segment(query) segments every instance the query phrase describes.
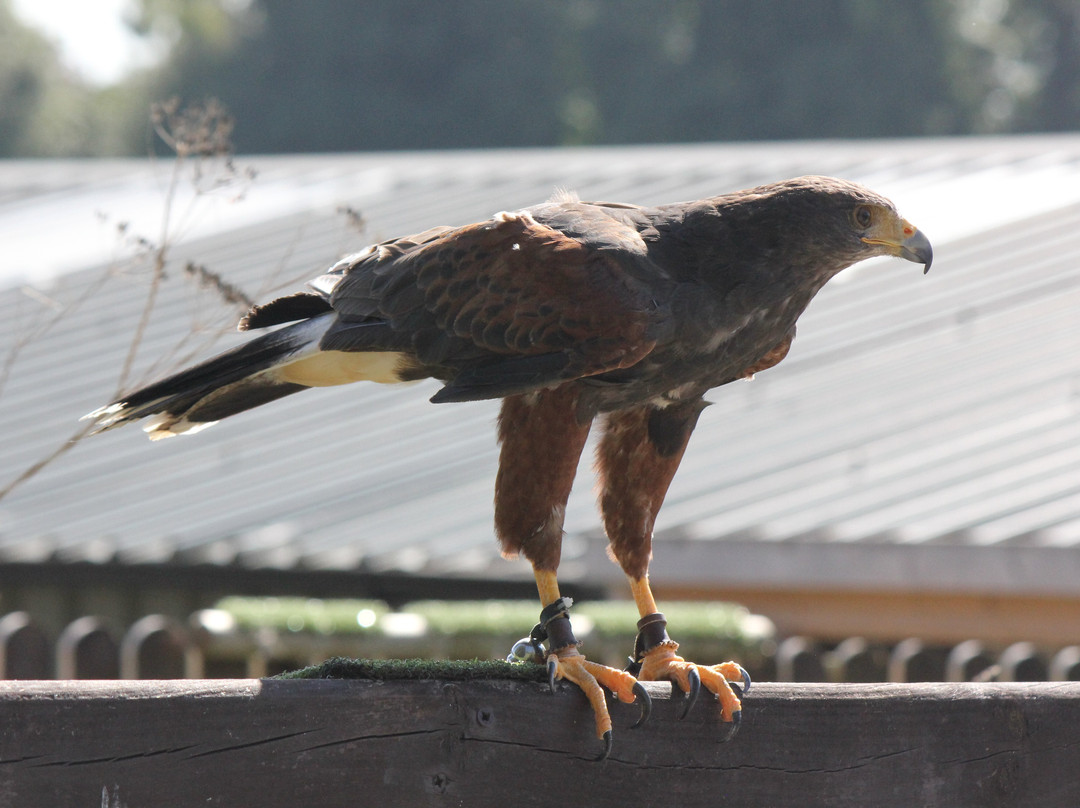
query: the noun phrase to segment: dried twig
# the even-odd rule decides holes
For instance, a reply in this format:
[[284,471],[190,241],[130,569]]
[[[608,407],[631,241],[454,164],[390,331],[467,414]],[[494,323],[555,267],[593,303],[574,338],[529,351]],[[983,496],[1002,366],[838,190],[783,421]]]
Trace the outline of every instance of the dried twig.
[[156,303],[161,284],[164,279],[165,267],[169,246],[169,227],[173,201],[176,191],[182,160],[178,152],[165,196],[162,226],[162,235],[159,245],[153,254],[153,263],[151,280],[146,300],[126,355],[117,384],[117,394],[123,393]]
[[185,266],[185,274],[189,277],[194,279],[200,287],[215,291],[225,303],[238,307],[249,308],[254,305],[254,301],[238,287],[224,279],[220,274],[213,272],[202,265],[189,261]]
[[[121,396],[127,387],[147,329],[151,321],[166,274],[170,251],[181,230],[174,207],[184,168],[190,166],[197,197],[233,183],[238,179],[250,180],[255,176],[253,171],[239,172],[231,161],[233,120],[217,100],[183,107],[174,99],[152,107],[151,119],[156,132],[176,154],[164,196],[160,234],[156,243],[141,235],[132,234],[126,223],[117,224],[117,232],[123,242],[150,259],[151,271],[149,287],[117,381],[116,396]],[[86,290],[73,305],[55,307],[55,313],[41,326],[25,331],[5,357],[0,369],[0,390],[9,378],[18,356],[26,345],[50,329],[74,308],[96,294],[112,274],[115,264]],[[72,448],[93,430],[94,424],[86,424],[49,454],[31,465],[0,490],[0,500]],[[196,278],[201,286],[213,288],[226,302],[250,304],[250,298],[219,275],[194,264],[188,264],[187,274]],[[223,160],[224,171],[212,175],[206,171],[206,159]]]
[[337,212],[345,216],[347,224],[358,233],[363,234],[367,227],[367,222],[360,211],[348,205],[342,205],[337,208]]
[[0,369],[0,396],[10,378],[17,360],[22,351],[35,340],[43,336],[64,318],[97,293],[108,280],[108,274],[104,273],[85,290],[80,297],[70,304],[65,304],[29,286],[24,286],[22,290],[24,294],[52,310],[52,315],[34,327],[22,329],[6,355]]
[[[150,119],[159,137],[174,151],[175,157],[164,195],[160,232],[156,241],[132,231],[125,221],[116,225],[119,246],[133,251],[136,263],[148,262],[151,272],[146,296],[119,373],[115,397],[120,398],[128,388],[144,337],[152,319],[167,272],[171,250],[185,229],[184,225],[201,195],[239,184],[241,189],[234,199],[242,198],[255,173],[252,169],[239,170],[232,162],[232,118],[217,100],[182,107],[177,99],[153,105]],[[54,311],[40,326],[23,330],[0,366],[0,391],[9,379],[21,350],[99,292],[108,279],[116,274],[120,261],[116,261],[72,303],[66,305],[28,289],[28,294]],[[208,290],[229,306],[245,310],[253,305],[253,298],[222,275],[190,260],[184,268],[184,276],[193,280],[199,288]],[[0,490],[0,500],[74,447],[94,429],[94,423],[83,425],[52,452],[31,465]],[[202,352],[227,329],[221,328],[194,347],[189,346],[199,329],[195,327],[151,367],[151,372],[163,363],[182,364]],[[259,290],[259,298],[296,283],[303,278],[279,279],[291,253],[291,249],[284,253],[277,267]],[[186,211],[177,211],[175,207],[186,167],[197,194]],[[363,234],[367,222],[358,210],[345,206],[339,208],[350,230]],[[210,160],[217,161],[217,170],[211,173],[207,168]]]

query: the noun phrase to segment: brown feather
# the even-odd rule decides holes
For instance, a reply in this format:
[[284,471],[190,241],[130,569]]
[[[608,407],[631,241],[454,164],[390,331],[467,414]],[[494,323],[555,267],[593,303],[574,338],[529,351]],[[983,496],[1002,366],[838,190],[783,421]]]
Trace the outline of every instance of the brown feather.
[[575,416],[577,392],[572,386],[566,385],[527,396],[514,396],[504,399],[499,419],[500,461],[495,488],[495,528],[504,556],[512,557],[522,553],[537,569],[554,571],[558,567],[565,509],[576,472],[579,458],[589,433],[591,419],[581,423]]
[[237,328],[241,331],[252,330],[314,317],[333,310],[329,303],[324,297],[309,293],[297,293],[276,299],[265,304],[253,306],[248,313],[239,322]]
[[888,200],[857,184],[824,177],[804,177],[715,197],[656,207],[582,201],[564,193],[540,205],[461,227],[440,227],[372,246],[343,260],[311,284],[313,291],[255,307],[241,323],[242,330],[303,320],[113,403],[94,414],[106,427],[147,416],[156,417],[162,434],[194,426],[199,414],[218,417],[307,386],[363,379],[390,382],[431,376],[445,382],[433,402],[504,398],[498,429],[501,451],[495,498],[495,528],[504,554],[522,554],[543,574],[558,568],[565,506],[593,418],[603,413],[604,432],[597,451],[601,509],[613,554],[650,606],[646,577],[655,520],[702,409],[704,392],[774,366],[787,356],[799,317],[822,286],[840,270],[868,257],[891,254],[930,266],[930,243],[899,215]]
[[[363,263],[346,268],[331,294],[331,304],[340,312],[381,318],[423,357],[423,346],[435,342],[443,349],[437,361],[452,365],[456,357],[489,353],[492,362],[501,356],[529,356],[560,353],[569,357],[558,379],[587,376],[635,364],[653,348],[656,313],[652,290],[624,270],[617,256],[597,251],[523,214],[507,214],[486,222],[444,232],[388,263],[372,268]],[[438,341],[429,336],[434,330],[443,336]]]
[[691,434],[706,403],[699,398],[662,408],[638,407],[610,413],[604,419],[604,432],[597,449],[596,466],[600,490],[599,499],[605,528],[613,557],[631,579],[641,578],[646,574],[651,556],[652,533],[656,517],[683,456]]

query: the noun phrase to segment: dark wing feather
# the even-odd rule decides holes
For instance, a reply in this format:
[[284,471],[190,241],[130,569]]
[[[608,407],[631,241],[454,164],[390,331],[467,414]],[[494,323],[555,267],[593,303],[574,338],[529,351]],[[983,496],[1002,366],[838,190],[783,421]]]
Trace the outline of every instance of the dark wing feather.
[[503,397],[514,393],[534,390],[564,377],[570,360],[566,353],[547,353],[530,356],[517,356],[488,363],[468,367],[456,374],[452,382],[446,385],[431,398],[432,403],[445,403],[480,400]]
[[237,330],[246,331],[310,318],[333,310],[328,301],[323,295],[301,292],[275,299],[265,304],[253,306],[245,317],[240,320]]
[[[577,203],[584,213],[573,220],[574,237],[537,221],[530,213],[502,214],[487,222],[431,233],[430,238],[411,240],[406,248],[385,244],[337,270],[329,300],[344,322],[332,329],[335,348],[343,349],[350,331],[358,341],[353,349],[372,349],[372,331],[350,327],[349,322],[378,320],[387,327],[379,335],[382,349],[409,350],[421,364],[446,369],[440,376],[451,379],[438,400],[489,398],[634,365],[652,350],[665,318],[663,302],[670,290],[666,276],[647,259],[644,243],[631,225],[592,210],[592,206]],[[563,220],[574,214],[562,209]]]

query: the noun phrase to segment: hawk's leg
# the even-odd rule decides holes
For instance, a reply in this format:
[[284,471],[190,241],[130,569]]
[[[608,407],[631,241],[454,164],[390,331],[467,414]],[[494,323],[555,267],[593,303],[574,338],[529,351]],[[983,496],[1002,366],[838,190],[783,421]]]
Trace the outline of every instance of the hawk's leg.
[[742,668],[734,663],[706,666],[686,661],[677,654],[678,644],[667,635],[665,618],[659,613],[647,578],[654,522],[705,402],[695,399],[673,403],[662,409],[643,407],[613,413],[606,418],[605,432],[598,449],[598,469],[601,480],[601,507],[612,554],[630,580],[632,592],[641,617],[633,668],[641,680],[669,680],[689,695],[688,708],[702,685],[720,700],[723,720],[733,724],[731,735],[737,729],[741,710],[740,695],[749,680]]
[[649,696],[631,674],[586,660],[574,636],[557,581],[565,507],[592,420],[579,418],[576,389],[568,386],[504,398],[499,420],[500,462],[495,495],[495,527],[504,555],[524,554],[533,567],[543,611],[542,622],[550,674],[553,679],[567,679],[582,688],[595,712],[597,733],[610,749],[611,721],[604,695],[605,687],[626,703],[640,696],[644,706]]
[[565,679],[577,685],[584,693],[594,711],[597,736],[605,741],[605,749],[601,757],[606,757],[611,748],[612,724],[605,697],[604,689],[610,690],[621,702],[631,703],[640,698],[642,702],[642,715],[635,727],[647,719],[651,705],[648,693],[630,673],[587,660],[577,649],[580,645],[573,633],[567,612],[569,599],[560,598],[555,573],[536,570],[536,581],[544,608],[541,619],[547,645],[547,666],[552,683],[557,679]]
[[639,679],[646,681],[667,680],[672,682],[688,695],[682,718],[692,707],[701,686],[716,696],[721,706],[722,719],[733,724],[725,740],[735,736],[741,721],[741,696],[750,685],[750,678],[744,669],[733,661],[710,666],[689,662],[677,655],[678,644],[667,636],[665,616],[658,611],[646,576],[631,580],[631,587],[642,618],[638,623],[639,631],[635,646],[635,660],[632,667]]

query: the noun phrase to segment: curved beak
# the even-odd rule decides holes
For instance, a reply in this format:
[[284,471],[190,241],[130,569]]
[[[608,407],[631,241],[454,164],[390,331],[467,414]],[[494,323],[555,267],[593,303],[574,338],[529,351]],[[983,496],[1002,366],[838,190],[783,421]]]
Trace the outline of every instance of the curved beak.
[[929,271],[933,258],[933,249],[927,237],[913,225],[906,220],[898,219],[882,229],[886,231],[880,236],[861,238],[864,243],[881,246],[890,254],[924,265],[924,275]]
[[928,273],[933,260],[933,251],[932,246],[926,236],[921,231],[904,221],[904,233],[911,231],[900,243],[899,256],[907,260],[924,265],[924,274]]

